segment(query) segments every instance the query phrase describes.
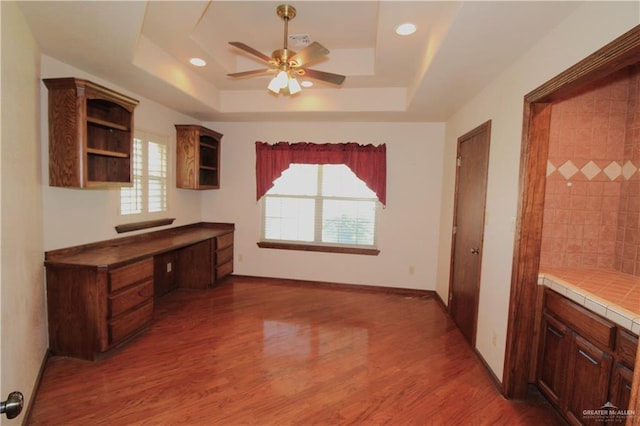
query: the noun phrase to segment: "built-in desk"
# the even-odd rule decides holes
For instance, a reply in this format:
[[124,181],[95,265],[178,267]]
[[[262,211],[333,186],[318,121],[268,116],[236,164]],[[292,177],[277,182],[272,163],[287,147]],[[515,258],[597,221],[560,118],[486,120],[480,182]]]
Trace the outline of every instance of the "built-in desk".
[[165,293],[175,288],[206,289],[233,272],[233,224],[203,222],[174,228],[78,246],[49,251],[45,255],[50,350],[54,354],[93,360],[96,355],[117,346],[149,325],[153,318],[154,297]]

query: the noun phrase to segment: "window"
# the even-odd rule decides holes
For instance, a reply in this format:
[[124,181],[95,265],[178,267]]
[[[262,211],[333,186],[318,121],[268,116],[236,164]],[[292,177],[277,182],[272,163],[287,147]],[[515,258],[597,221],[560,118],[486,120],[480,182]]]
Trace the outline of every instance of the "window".
[[293,164],[274,182],[274,186],[264,195],[263,210],[263,241],[317,245],[365,248],[376,248],[376,215],[379,202],[375,193],[344,164]]
[[168,150],[166,140],[167,139],[142,133],[134,137],[132,187],[122,187],[120,193],[120,215],[141,215],[147,213],[167,212],[167,166],[168,162],[167,155]]

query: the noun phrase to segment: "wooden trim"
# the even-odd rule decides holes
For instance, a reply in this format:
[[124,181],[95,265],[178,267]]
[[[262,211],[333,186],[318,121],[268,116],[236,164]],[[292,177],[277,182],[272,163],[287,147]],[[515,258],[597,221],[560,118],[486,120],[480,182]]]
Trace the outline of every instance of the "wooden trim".
[[286,243],[266,242],[262,241],[257,243],[257,247],[264,248],[305,251],[339,253],[348,254],[368,255],[377,256],[381,250],[375,249],[331,246],[303,244]]
[[503,382],[503,393],[508,397],[521,399],[526,397],[531,359],[531,346],[533,339],[537,286],[542,230],[548,149],[549,132],[551,117],[551,104],[541,104],[525,105],[524,137],[521,156],[520,193],[518,204],[518,222],[516,228],[516,239],[514,247],[509,314]]
[[238,278],[244,280],[250,280],[254,282],[260,282],[273,285],[281,285],[301,287],[316,287],[360,292],[393,294],[411,297],[429,299],[440,299],[436,296],[436,292],[432,290],[425,290],[395,287],[379,286],[339,283],[308,280],[291,279],[255,276],[238,275],[234,274],[230,278]]
[[27,405],[24,411],[23,410],[22,424],[27,425],[31,423],[31,415],[36,399],[43,377],[48,360],[51,355],[50,351],[51,350],[47,349],[44,354],[39,370],[38,374],[31,392],[31,396]]
[[[589,84],[623,68],[639,62],[640,56],[640,24],[525,96],[519,185],[518,216],[514,249],[507,336],[502,393],[509,398],[522,398],[526,396],[531,362],[536,361],[531,349],[535,337],[535,310],[537,298],[537,278],[539,263],[545,190],[551,104],[577,93]],[[640,407],[639,394],[640,370],[636,370],[633,382],[630,409],[637,411]]]
[[525,96],[525,103],[557,101],[568,98],[592,82],[599,80],[619,70],[638,62],[640,55],[640,24],[629,31],[545,83]]
[[163,219],[159,219],[132,223],[117,225],[115,226],[115,230],[119,233],[123,233],[128,232],[155,227],[170,225],[175,221],[175,218],[165,218]]

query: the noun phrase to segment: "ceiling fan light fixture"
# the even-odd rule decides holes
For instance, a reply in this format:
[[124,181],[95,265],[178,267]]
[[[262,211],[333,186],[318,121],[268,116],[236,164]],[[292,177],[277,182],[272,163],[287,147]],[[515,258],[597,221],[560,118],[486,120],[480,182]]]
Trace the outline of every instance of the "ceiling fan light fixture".
[[288,84],[289,92],[292,96],[293,95],[302,91],[301,87],[297,80],[295,78],[291,78]]
[[396,34],[403,36],[411,35],[412,34],[416,32],[417,28],[418,27],[414,24],[409,22],[396,26],[395,30]]
[[270,82],[267,87],[268,89],[269,90],[276,94],[278,94],[281,88],[281,86],[280,81],[276,78],[278,77],[274,77]]

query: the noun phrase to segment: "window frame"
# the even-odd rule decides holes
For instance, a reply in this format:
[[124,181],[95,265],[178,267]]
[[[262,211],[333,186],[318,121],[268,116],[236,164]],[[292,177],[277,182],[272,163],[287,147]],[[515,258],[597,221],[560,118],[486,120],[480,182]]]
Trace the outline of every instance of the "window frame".
[[[119,192],[118,213],[118,217],[123,218],[128,218],[136,220],[155,220],[166,216],[170,210],[170,193],[169,188],[171,169],[171,155],[170,142],[169,137],[143,131],[136,131],[132,142],[135,146],[136,139],[141,141],[142,174],[135,174],[135,165],[132,164],[131,178],[132,186],[125,187],[121,187]],[[164,177],[151,176],[149,172],[149,143],[153,143],[164,146],[165,154]],[[123,190],[135,188],[135,183],[136,179],[140,179],[141,204],[139,212],[131,213],[122,213],[123,194]],[[158,181],[164,184],[164,209],[157,211],[149,211],[150,202],[149,185],[151,181]],[[136,160],[132,157],[132,162]]]
[[[257,245],[262,248],[325,252],[370,255],[378,255],[380,251],[377,246],[380,203],[379,199],[375,195],[370,198],[364,197],[352,197],[329,195],[322,195],[322,184],[323,180],[324,164],[315,164],[318,168],[318,173],[316,187],[316,194],[309,195],[269,194],[268,192],[261,198],[260,239]],[[375,202],[373,245],[357,245],[322,242],[322,238],[323,226],[317,226],[318,222],[323,220],[323,200],[368,201]],[[314,222],[314,241],[312,242],[265,239],[266,216],[266,202],[269,197],[276,198],[287,198],[312,199],[314,202],[314,210],[317,216]]]

